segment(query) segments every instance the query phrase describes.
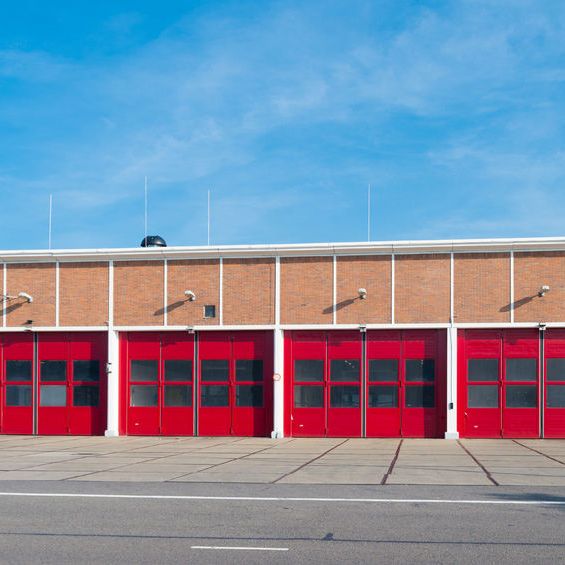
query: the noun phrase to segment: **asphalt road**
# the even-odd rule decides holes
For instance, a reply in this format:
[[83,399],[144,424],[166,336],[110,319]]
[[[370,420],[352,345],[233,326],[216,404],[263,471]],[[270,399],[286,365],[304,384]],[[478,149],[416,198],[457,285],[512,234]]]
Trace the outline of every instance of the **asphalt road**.
[[[560,562],[565,554],[565,494],[562,488],[358,486],[157,484],[26,482],[4,482],[0,488],[0,563],[7,563],[277,563],[510,563],[537,563]],[[49,496],[23,496],[14,494],[44,493]],[[147,498],[151,496],[168,496],[172,498]]]

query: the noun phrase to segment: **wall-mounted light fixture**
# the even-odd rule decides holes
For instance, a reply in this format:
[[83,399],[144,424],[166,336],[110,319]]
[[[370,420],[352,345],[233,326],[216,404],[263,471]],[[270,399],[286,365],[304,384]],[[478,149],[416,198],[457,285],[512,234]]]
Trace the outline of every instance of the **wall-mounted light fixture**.
[[196,299],[196,295],[193,291],[189,290],[185,290],[184,293],[184,294],[187,298],[188,301],[195,301]]
[[29,294],[25,292],[19,292],[17,296],[7,295],[1,295],[2,302],[3,301],[14,300],[18,298],[22,298],[28,303],[32,303],[33,301],[33,297]]
[[367,295],[367,290],[364,288],[359,288],[358,290],[358,294],[360,299],[366,299]]
[[544,297],[546,293],[550,291],[550,286],[546,285],[542,285],[544,286],[541,286],[538,292],[538,296],[540,297]]

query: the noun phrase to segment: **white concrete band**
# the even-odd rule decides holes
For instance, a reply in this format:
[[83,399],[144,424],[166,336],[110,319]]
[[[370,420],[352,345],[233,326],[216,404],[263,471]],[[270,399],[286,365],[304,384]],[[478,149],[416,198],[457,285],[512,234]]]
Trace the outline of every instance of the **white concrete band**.
[[221,256],[219,259],[219,317],[219,325],[222,326],[223,324],[223,259]]
[[167,309],[168,301],[168,262],[166,258],[164,261],[164,266],[163,270],[164,274],[163,293],[163,325],[166,326],[168,325],[168,313]]
[[511,251],[510,256],[510,323],[514,323],[515,319],[514,314],[515,305],[514,304],[515,299],[514,296],[515,292],[514,285],[514,251]]
[[337,323],[337,256],[333,254],[333,273],[332,296],[332,317],[333,315],[332,323],[335,324]]
[[60,266],[58,260],[55,264],[55,326],[59,328],[60,322]]
[[7,303],[6,305],[7,285],[7,265],[5,262],[3,265],[3,297],[4,295],[2,307],[3,313],[2,319],[2,324],[5,329],[6,326],[6,316],[7,314],[6,309]]

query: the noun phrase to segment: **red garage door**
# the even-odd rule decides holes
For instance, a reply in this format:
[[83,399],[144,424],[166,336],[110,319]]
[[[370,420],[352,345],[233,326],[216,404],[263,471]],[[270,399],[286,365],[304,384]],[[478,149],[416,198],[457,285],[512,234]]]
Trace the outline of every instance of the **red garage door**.
[[77,333],[71,334],[48,333],[37,335],[38,382],[37,407],[37,433],[41,435],[58,435],[62,434],[79,435],[103,435],[106,425],[106,375],[105,368],[107,345],[106,335],[97,333]]
[[468,330],[460,332],[459,343],[459,381],[458,386],[459,408],[459,429],[463,437],[540,437],[540,417],[538,397],[539,379],[539,332],[535,330]]
[[271,332],[202,332],[198,336],[199,376],[198,412],[198,436],[253,436],[262,437],[270,435],[272,428],[272,413],[273,337]]
[[547,329],[544,336],[545,378],[544,396],[545,400],[544,413],[544,437],[553,438],[565,438],[565,330]]
[[362,432],[361,388],[362,340],[360,331],[308,332],[288,332],[285,341],[285,374],[289,376],[290,385],[287,389],[287,406],[291,405],[290,432],[294,437],[360,437]]
[[0,337],[0,433],[11,434],[33,434],[33,403],[34,395],[33,391],[34,357],[34,339],[32,333],[24,334],[5,334]]
[[442,437],[445,427],[445,405],[446,389],[445,350],[446,336],[444,331],[431,330],[427,331],[368,331],[366,339],[366,369],[367,381],[366,404],[366,437]]
[[194,426],[193,397],[194,352],[195,344],[194,335],[185,333],[151,333],[129,333],[124,336],[122,342],[122,367],[125,374],[122,380],[126,404],[124,408],[126,433],[130,435],[193,435]]

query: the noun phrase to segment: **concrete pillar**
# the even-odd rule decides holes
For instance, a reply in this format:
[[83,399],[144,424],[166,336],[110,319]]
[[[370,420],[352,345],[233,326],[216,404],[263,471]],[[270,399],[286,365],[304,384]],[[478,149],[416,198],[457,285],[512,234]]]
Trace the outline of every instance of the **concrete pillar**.
[[119,360],[119,339],[118,332],[111,329],[108,332],[108,353],[107,376],[107,428],[105,432],[105,437],[115,437],[119,436]]
[[283,330],[276,328],[274,331],[274,366],[273,389],[273,430],[271,434],[272,438],[284,438],[284,334]]
[[451,326],[447,331],[447,428],[445,434],[445,439],[459,439],[459,434],[457,424],[457,328]]

